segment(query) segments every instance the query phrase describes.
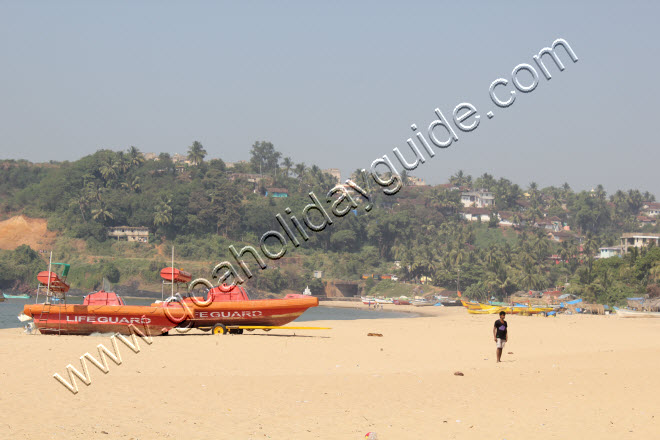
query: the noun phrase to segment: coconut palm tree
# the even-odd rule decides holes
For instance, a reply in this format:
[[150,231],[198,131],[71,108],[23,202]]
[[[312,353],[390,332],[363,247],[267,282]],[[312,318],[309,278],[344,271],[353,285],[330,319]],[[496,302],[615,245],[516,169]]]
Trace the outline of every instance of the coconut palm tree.
[[116,167],[119,172],[119,174],[124,175],[125,175],[128,170],[129,170],[131,166],[130,159],[121,151],[117,153]]
[[113,179],[117,177],[116,165],[109,159],[104,161],[99,168],[99,172],[100,172],[104,180],[108,183]]
[[294,164],[291,158],[289,157],[285,157],[282,162],[282,164],[286,171],[286,176],[289,177],[290,171]]
[[129,160],[131,165],[134,166],[138,166],[142,164],[145,160],[144,156],[140,151],[139,149],[132,145],[128,151]]
[[130,182],[123,182],[121,185],[122,188],[136,193],[139,193],[141,189],[140,178],[139,176],[135,176]]
[[492,288],[500,290],[502,294],[502,298],[506,297],[506,289],[512,285],[512,281],[508,273],[507,269],[505,265],[501,263],[497,263],[494,268],[494,270],[487,272],[486,283],[490,288]]
[[170,224],[172,220],[172,209],[170,205],[171,203],[171,198],[164,198],[156,205],[154,215],[154,226],[162,226]]
[[95,220],[100,219],[104,223],[109,219],[114,219],[114,215],[110,212],[105,204],[106,203],[100,202],[98,208],[94,209],[91,211],[93,219]]
[[188,154],[187,158],[191,161],[192,164],[196,166],[202,163],[204,158],[207,154],[207,153],[202,144],[195,140],[188,150]]
[[300,164],[296,164],[294,168],[294,172],[299,180],[302,181],[304,177],[306,170],[306,165],[303,163],[298,163]]

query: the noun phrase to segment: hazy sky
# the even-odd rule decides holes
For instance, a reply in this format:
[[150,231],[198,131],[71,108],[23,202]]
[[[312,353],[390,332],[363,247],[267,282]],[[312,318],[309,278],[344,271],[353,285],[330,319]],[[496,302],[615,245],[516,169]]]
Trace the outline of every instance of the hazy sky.
[[[458,102],[474,103],[482,118],[477,130],[458,134],[460,141],[435,155],[413,173],[436,185],[460,168],[476,177],[484,172],[507,177],[520,184],[560,185],[567,180],[574,189],[589,189],[601,182],[608,190],[634,188],[654,192],[660,199],[659,158],[656,125],[659,117],[660,9],[657,2],[503,2],[221,2],[76,2],[0,1],[0,158],[24,158],[32,161],[73,160],[102,148],[125,149],[134,144],[144,152],[184,152],[194,139],[203,143],[210,156],[232,161],[247,159],[254,140],[270,140],[280,152],[298,162],[340,168],[346,174],[399,147],[404,151],[412,122],[425,129],[433,119],[436,106],[449,118]],[[487,91],[491,82],[500,77],[509,79],[516,64],[533,63],[532,56],[558,38],[566,38],[580,59],[575,65],[562,53],[565,71],[551,70],[552,80],[541,79],[532,93],[518,93],[514,105],[503,110],[492,105]],[[494,119],[484,116],[492,109]]]

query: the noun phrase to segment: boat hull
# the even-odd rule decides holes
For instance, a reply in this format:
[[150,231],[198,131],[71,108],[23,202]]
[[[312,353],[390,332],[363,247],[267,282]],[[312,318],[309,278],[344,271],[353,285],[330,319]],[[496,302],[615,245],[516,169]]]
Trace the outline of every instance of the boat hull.
[[18,295],[3,294],[5,293],[2,294],[5,299],[29,299],[30,297],[30,296],[26,294]]
[[318,305],[318,297],[305,298],[213,302],[205,306],[186,301],[185,306],[180,303],[159,303],[148,306],[126,306],[49,305],[44,308],[44,304],[28,305],[24,306],[24,313],[34,318],[35,327],[43,334],[88,335],[94,333],[110,333],[131,334],[131,326],[141,331],[156,335],[164,334],[176,327],[204,328],[216,325],[282,326],[294,320],[304,313],[307,309]]

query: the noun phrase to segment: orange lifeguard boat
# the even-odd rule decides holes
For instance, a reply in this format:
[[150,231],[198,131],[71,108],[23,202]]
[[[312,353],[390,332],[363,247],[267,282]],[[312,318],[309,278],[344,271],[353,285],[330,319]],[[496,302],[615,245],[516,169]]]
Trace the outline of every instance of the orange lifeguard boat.
[[[43,334],[57,334],[86,335],[94,333],[114,333],[129,334],[135,329],[155,335],[165,334],[173,328],[198,328],[205,330],[215,329],[219,326],[225,332],[229,326],[255,326],[274,327],[286,324],[301,316],[308,308],[318,306],[318,298],[305,295],[289,295],[281,299],[251,300],[244,287],[222,285],[210,289],[205,298],[197,296],[178,297],[154,303],[149,306],[137,306],[125,305],[124,301],[113,292],[102,291],[93,293],[84,298],[83,305],[73,304],[32,304],[24,306],[24,313],[33,318],[36,328]],[[172,278],[183,279],[179,273]]]

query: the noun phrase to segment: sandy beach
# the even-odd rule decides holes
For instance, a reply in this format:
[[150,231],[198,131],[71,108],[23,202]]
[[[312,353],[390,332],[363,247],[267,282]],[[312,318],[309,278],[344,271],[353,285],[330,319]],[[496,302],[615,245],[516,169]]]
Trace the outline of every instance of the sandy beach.
[[[603,439],[650,438],[657,437],[659,410],[657,366],[660,361],[660,320],[622,319],[612,316],[508,317],[510,336],[501,365],[496,363],[491,327],[496,317],[488,315],[468,315],[463,308],[429,308],[436,316],[390,319],[312,322],[304,325],[331,326],[333,330],[258,332],[241,335],[212,336],[204,333],[154,338],[151,346],[141,341],[139,354],[120,343],[121,366],[108,360],[110,372],[105,375],[90,363],[91,386],[78,382],[79,392],[74,395],[52,377],[55,372],[67,378],[65,366],[70,363],[81,370],[79,357],[87,351],[98,358],[97,345],[102,343],[111,349],[110,336],[56,336],[24,335],[21,329],[0,330],[0,414],[0,439],[363,439],[366,432],[375,431],[380,439],[566,439],[587,436]],[[382,333],[383,337],[367,337],[368,332]]]

